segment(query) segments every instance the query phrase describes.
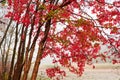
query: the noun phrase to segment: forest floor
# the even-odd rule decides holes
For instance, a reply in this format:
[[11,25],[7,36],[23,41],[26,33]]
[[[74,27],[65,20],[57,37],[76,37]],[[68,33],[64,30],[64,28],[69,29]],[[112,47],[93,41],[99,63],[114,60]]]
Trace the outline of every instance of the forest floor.
[[119,73],[117,70],[111,69],[93,69],[95,70],[91,69],[93,70],[88,69],[87,68],[81,77],[79,77],[75,75],[70,73],[71,74],[67,74],[69,75],[63,79],[66,80],[120,80],[120,70],[119,68]]

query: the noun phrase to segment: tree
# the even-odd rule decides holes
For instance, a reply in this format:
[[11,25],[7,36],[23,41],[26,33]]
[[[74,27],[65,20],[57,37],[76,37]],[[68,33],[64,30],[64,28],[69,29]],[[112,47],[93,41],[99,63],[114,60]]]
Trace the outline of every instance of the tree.
[[[120,1],[116,1],[110,2],[103,0],[92,0],[94,1],[88,0],[9,0],[7,1],[8,5],[8,13],[5,17],[11,18],[10,19],[10,24],[9,23],[8,28],[9,30],[9,25],[13,22],[12,21],[16,24],[15,29],[15,39],[11,63],[11,66],[9,74],[8,80],[18,80],[22,79],[23,80],[27,80],[27,78],[30,68],[34,52],[37,56],[36,59],[31,78],[31,80],[36,80],[37,75],[40,63],[42,59],[48,55],[49,55],[54,58],[53,59],[53,63],[58,63],[65,67],[66,67],[72,72],[79,75],[82,75],[86,63],[91,64],[93,59],[96,59],[97,57],[101,57],[101,59],[105,61],[106,59],[111,57],[111,55],[115,57],[113,58],[112,56],[112,62],[115,63],[119,63],[120,61],[120,29],[119,25],[120,13]],[[58,73],[65,76],[65,72],[60,70],[57,66],[55,69],[47,69],[46,71],[49,77],[53,77]],[[99,53],[100,47],[101,49],[101,45],[107,45],[108,49],[108,51],[101,53]],[[55,30],[59,27],[63,28],[62,27],[63,25],[66,26],[62,29],[64,30],[59,31]],[[17,53],[17,58],[15,63],[15,56]],[[108,57],[107,55],[108,53],[112,54]],[[76,63],[76,66],[72,65]],[[0,45],[0,47],[2,43],[1,41]],[[3,40],[4,42],[4,37]],[[23,76],[22,74],[23,71]]]
[[[12,41],[14,32],[14,28],[11,26],[10,25],[10,29],[7,29],[6,27],[8,24],[9,19],[3,18],[5,16],[2,16],[6,14],[7,7],[6,6],[2,7],[4,6],[0,4],[0,9],[2,9],[0,12],[0,16],[1,14],[0,19],[0,36],[1,34],[0,38],[0,42],[1,40],[0,45],[0,80],[3,79],[1,80],[6,80],[6,78],[8,74],[10,65],[9,62],[11,49]],[[4,37],[3,35],[4,33]]]

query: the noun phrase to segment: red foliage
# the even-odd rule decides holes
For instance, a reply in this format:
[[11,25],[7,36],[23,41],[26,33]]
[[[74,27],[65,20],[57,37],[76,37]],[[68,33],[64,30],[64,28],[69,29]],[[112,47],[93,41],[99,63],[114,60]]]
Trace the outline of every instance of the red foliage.
[[49,75],[47,76],[51,78],[55,77],[56,77],[56,79],[56,80],[60,80],[58,79],[60,78],[55,76],[61,75],[59,76],[66,76],[65,72],[59,69],[61,68],[58,67],[54,67],[56,68],[48,68],[46,71],[47,75]]
[[[112,56],[116,57],[116,53],[117,55],[117,59],[112,61],[113,63],[120,62],[120,25],[119,27],[120,19],[120,1],[114,1],[113,3],[109,3],[104,0],[62,0],[59,2],[55,4],[55,2],[51,3],[49,2],[52,0],[45,0],[46,2],[45,1],[44,5],[42,1],[38,1],[38,3],[36,3],[37,0],[34,1],[36,2],[31,2],[29,7],[28,4],[31,0],[8,0],[9,5],[12,9],[12,11],[8,11],[8,13],[5,17],[13,17],[13,20],[20,23],[20,24],[24,24],[24,26],[28,27],[33,23],[32,19],[35,15],[35,21],[33,33],[36,34],[37,29],[38,31],[38,26],[39,24],[43,24],[38,40],[39,42],[44,34],[41,34],[44,30],[45,26],[44,25],[47,19],[51,18],[52,19],[51,26],[47,40],[46,46],[44,51],[43,58],[49,55],[52,57],[55,55],[54,61],[52,62],[58,63],[70,69],[70,71],[80,75],[83,73],[84,69],[85,63],[91,63],[92,59],[96,59],[98,57],[102,57],[105,62],[105,57],[101,56],[98,56],[101,45],[105,45],[107,44],[111,46],[110,48],[108,45],[108,52],[113,53]],[[52,69],[47,69],[47,73],[49,77],[52,77],[56,75],[56,73],[62,74],[66,75],[58,68],[54,68],[56,69],[50,68]],[[59,27],[63,28],[63,24],[65,26],[63,30],[58,32],[55,30]],[[77,68],[71,65],[72,63],[76,63],[77,64]],[[37,12],[35,11],[38,4],[39,4],[39,7]],[[23,35],[22,35],[21,39],[24,39]],[[111,49],[113,50],[114,48],[114,51],[110,51]],[[61,26],[57,25],[60,23]],[[27,10],[27,13],[24,12]],[[92,13],[91,15],[88,13]]]

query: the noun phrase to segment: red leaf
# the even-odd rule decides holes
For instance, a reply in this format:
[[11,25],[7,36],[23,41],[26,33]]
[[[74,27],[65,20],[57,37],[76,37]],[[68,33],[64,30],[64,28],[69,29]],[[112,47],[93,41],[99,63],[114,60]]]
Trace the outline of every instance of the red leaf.
[[95,65],[93,65],[92,68],[95,69]]

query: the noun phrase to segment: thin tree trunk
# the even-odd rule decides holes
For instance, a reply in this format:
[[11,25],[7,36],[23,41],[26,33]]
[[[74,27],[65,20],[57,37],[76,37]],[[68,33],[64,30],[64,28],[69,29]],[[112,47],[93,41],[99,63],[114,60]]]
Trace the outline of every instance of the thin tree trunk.
[[43,44],[42,46],[42,43],[40,47],[39,45],[39,48],[36,60],[35,64],[32,75],[31,80],[36,80],[37,75],[40,63],[42,56],[43,49],[42,51]]
[[[11,80],[20,80],[18,79],[19,73],[20,70],[19,70],[21,66],[20,63],[21,65],[21,52],[20,54],[23,43],[21,38],[19,45],[17,58],[17,61],[14,68],[13,79]],[[22,35],[24,31],[24,27],[22,25],[22,29],[21,33]],[[18,70],[18,68],[19,68],[19,69]]]
[[[22,79],[23,80],[27,80],[27,78],[31,64],[32,59],[34,51],[35,46],[35,42],[33,47],[30,51],[30,57],[28,58],[29,51],[31,39],[32,34],[34,25],[35,23],[35,17],[36,19],[35,14],[32,20],[31,29],[29,35],[29,39],[26,51],[25,55],[25,59],[24,63],[25,61],[24,68],[24,73]],[[35,13],[37,13],[38,9],[38,7],[37,5]]]
[[6,45],[6,37],[3,45],[3,49],[2,60],[2,79],[5,80],[5,57],[6,49],[5,51]]
[[[17,61],[15,67],[14,71],[13,80],[20,80],[23,67],[24,64],[23,61],[25,50],[25,46],[26,38],[27,28],[28,30],[27,26],[26,28],[23,26],[23,29],[21,34],[24,35],[24,39],[21,38],[20,44],[19,48]],[[25,28],[25,32],[24,29],[24,27]],[[23,37],[22,35],[21,37]]]
[[9,73],[8,80],[11,80],[13,69],[15,58],[16,50],[18,39],[17,35],[18,37],[18,22],[15,27],[16,27],[15,40],[15,42],[13,52],[11,64]]
[[51,19],[50,19],[48,20],[47,21],[45,27],[44,37],[41,41],[39,45],[38,53],[37,56],[34,67],[32,74],[31,80],[36,80],[39,67],[41,60],[44,48],[45,42],[47,38],[50,28]]
[[[23,62],[24,54],[25,54],[25,47],[26,45],[25,44],[26,44],[26,34],[27,34],[28,28],[27,27],[25,28],[23,23],[22,32],[21,32],[21,38],[24,37],[24,40],[21,39],[20,44],[19,44],[19,48],[18,48],[18,57],[17,57],[17,62],[16,61],[15,68],[14,68],[14,75],[13,75],[13,80],[20,80],[21,77],[22,69],[23,69],[24,61]],[[26,13],[29,13],[29,7],[32,0],[29,1],[27,5]],[[26,15],[26,14],[25,14]],[[24,30],[25,29],[25,30]]]
[[1,46],[6,36],[10,26],[12,22],[12,18],[11,18],[7,27],[3,37],[0,43],[0,49],[1,47]]
[[[4,61],[5,65],[5,77],[7,72],[7,75],[9,75],[8,73],[10,69],[9,70],[10,66],[10,63],[7,63],[9,54],[9,52],[11,44],[12,38],[14,31],[14,29],[11,33],[9,41],[8,48],[6,51],[5,62]],[[8,76],[4,78],[7,79],[8,79],[8,77]],[[8,64],[8,65],[7,66],[7,64]],[[8,69],[8,70],[7,71],[7,69]]]
[[28,75],[31,64],[32,59],[34,51],[34,49],[33,47],[30,53],[30,56],[27,62],[26,63],[25,67],[24,68],[24,72],[22,80],[27,80]]
[[[4,56],[5,56],[3,52],[2,57],[2,79],[5,80],[5,69]],[[5,48],[5,47],[4,46],[4,48]],[[5,51],[4,50],[4,52],[5,52]]]
[[13,36],[14,30],[12,30],[10,37],[10,38],[7,51],[6,51],[5,64],[6,68],[7,66],[7,62],[9,54],[10,46],[11,46],[12,36]]
[[39,27],[36,35],[30,48],[31,50],[29,58],[26,63],[25,66],[23,78],[23,80],[26,80],[27,78],[28,73],[30,68],[33,55],[35,49],[35,45],[37,40],[39,36],[40,30],[42,25],[39,26]]
[[[24,55],[26,52],[25,53],[26,40],[27,34],[26,36],[28,29],[28,28],[24,26],[24,23],[23,26],[21,34],[21,39],[19,48],[18,52],[18,56],[16,64],[14,70],[13,80],[20,80],[21,78],[21,74],[23,69],[24,63],[25,63],[23,59],[24,59]],[[27,3],[27,8],[26,13],[29,13],[28,9],[29,9],[30,4],[32,0],[30,0],[28,4]],[[22,39],[23,36],[24,39]],[[25,13],[25,15],[26,15],[26,14]],[[25,30],[24,31],[24,29],[25,29]]]

